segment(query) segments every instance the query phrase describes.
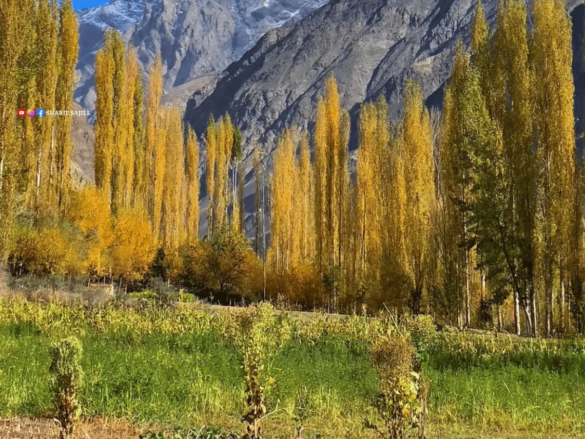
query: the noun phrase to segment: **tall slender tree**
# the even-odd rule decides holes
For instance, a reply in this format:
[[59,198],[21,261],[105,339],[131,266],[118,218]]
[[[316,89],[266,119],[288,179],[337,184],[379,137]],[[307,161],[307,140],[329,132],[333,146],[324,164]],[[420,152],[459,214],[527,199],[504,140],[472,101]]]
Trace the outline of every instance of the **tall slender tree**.
[[199,232],[199,190],[200,192],[198,171],[199,165],[199,148],[195,132],[189,128],[187,135],[187,201],[187,223],[188,243],[192,245],[198,240]]
[[435,191],[434,176],[433,146],[429,112],[424,107],[422,91],[419,85],[409,80],[406,85],[404,99],[403,142],[404,159],[412,166],[405,170],[406,198],[407,207],[406,212],[406,229],[407,269],[412,287],[410,302],[411,310],[415,313],[420,313],[429,262],[431,223]]
[[206,148],[206,179],[207,201],[207,220],[208,236],[211,237],[214,233],[214,228],[213,226],[215,221],[214,216],[215,194],[216,168],[217,142],[216,125],[213,116],[211,116],[208,122],[206,134],[206,140],[205,144]]
[[[78,31],[77,16],[74,10],[71,0],[63,0],[61,4],[60,23],[60,38],[58,51],[59,61],[59,71],[55,96],[55,103],[58,109],[66,110],[71,108],[75,83],[75,70],[79,47],[78,40],[79,36]],[[68,187],[69,169],[72,150],[71,129],[72,115],[68,112],[67,115],[56,119],[56,157],[58,205],[62,209],[66,200]]]
[[534,28],[532,38],[531,56],[532,66],[535,76],[535,103],[536,107],[537,147],[540,171],[542,176],[542,197],[540,202],[543,225],[542,229],[544,248],[543,266],[545,295],[545,317],[547,334],[551,334],[555,325],[554,318],[555,298],[558,298],[559,316],[559,328],[566,327],[565,292],[568,280],[567,259],[569,253],[570,229],[574,196],[574,164],[575,144],[573,106],[574,86],[571,69],[572,63],[572,23],[565,11],[564,3],[559,0],[537,0],[534,4]]
[[162,75],[163,71],[162,62],[159,55],[151,68],[148,85],[146,115],[146,125],[145,134],[146,154],[144,170],[143,183],[148,186],[147,197],[147,204],[149,214],[153,228],[155,239],[158,239],[160,229],[162,193],[162,187],[164,176],[164,150],[163,143],[166,142],[166,133],[161,125],[163,120],[160,116],[160,102],[163,90],[162,85]]

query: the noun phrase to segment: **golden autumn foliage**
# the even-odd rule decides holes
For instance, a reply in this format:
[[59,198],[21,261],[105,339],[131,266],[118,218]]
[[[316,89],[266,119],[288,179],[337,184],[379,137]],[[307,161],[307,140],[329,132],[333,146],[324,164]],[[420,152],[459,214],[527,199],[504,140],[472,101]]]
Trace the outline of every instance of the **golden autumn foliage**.
[[112,271],[114,275],[127,281],[132,281],[141,279],[150,267],[156,251],[156,247],[154,237],[151,231],[149,223],[146,217],[142,212],[134,210],[124,210],[118,213],[113,229],[113,243],[111,252],[112,266]]
[[67,213],[67,219],[77,226],[83,235],[85,240],[86,256],[84,262],[84,272],[93,277],[97,278],[109,274],[111,262],[109,256],[109,251],[113,241],[112,220],[109,208],[109,200],[104,192],[92,187],[87,187],[78,192],[73,195],[71,205]]
[[269,258],[274,269],[278,272],[282,272],[297,263],[299,254],[294,245],[295,238],[294,233],[294,202],[295,158],[295,144],[294,133],[290,130],[286,130],[278,141],[279,145],[275,155],[275,164],[271,182],[271,205],[272,209],[271,222],[271,237],[272,243]]
[[75,274],[80,271],[78,249],[79,242],[75,238],[73,233],[57,226],[52,226],[39,231],[25,227],[15,232],[14,246],[9,256],[9,266],[13,274],[20,275],[29,273],[34,275],[51,277],[57,275]]
[[405,233],[406,263],[404,272],[408,275],[412,290],[410,301],[411,310],[416,313],[420,313],[423,297],[423,291],[427,277],[427,269],[430,257],[431,223],[434,210],[435,194],[433,148],[432,136],[429,112],[424,108],[422,91],[417,83],[407,82],[405,89],[404,118],[402,126],[403,134],[402,143],[404,180],[406,195]]
[[199,193],[200,189],[198,172],[199,164],[199,147],[196,136],[193,130],[189,129],[187,137],[187,170],[186,174],[187,178],[187,194],[186,196],[187,210],[186,218],[187,222],[187,239],[189,244],[193,244],[198,240],[200,212],[199,211]]
[[[72,102],[75,83],[75,68],[77,63],[78,49],[78,33],[77,18],[71,0],[65,0],[61,3],[60,14],[60,30],[58,52],[59,59],[58,63],[59,69],[55,94],[55,102],[56,108],[70,108]],[[57,195],[57,205],[62,208],[67,198],[67,192],[69,188],[69,171],[71,155],[73,148],[71,134],[72,115],[55,118],[55,143],[57,147],[55,151],[55,159],[56,176],[55,191]]]
[[189,247],[185,253],[183,264],[187,282],[197,286],[204,296],[213,296],[225,301],[230,297],[237,298],[237,296],[254,297],[262,287],[261,264],[254,254],[246,237],[239,233],[235,233],[225,225],[209,240],[201,241],[194,245]]
[[69,0],[59,3],[46,0],[15,2],[11,0],[0,3],[0,104],[3,110],[0,115],[0,260],[4,261],[11,244],[12,224],[19,211],[29,210],[39,217],[57,217],[66,205],[69,186],[69,164],[72,147],[70,139],[71,117],[56,118],[51,116],[44,117],[43,124],[37,124],[33,119],[19,120],[12,109],[25,108],[53,108],[56,104],[63,108],[70,108],[72,104],[75,65],[77,60],[78,38],[76,15]]
[[182,134],[183,130],[180,111],[176,109],[165,110],[166,126],[166,137],[161,154],[165,154],[164,160],[158,160],[156,166],[161,166],[161,173],[165,173],[162,181],[162,197],[161,201],[163,240],[164,246],[170,249],[176,249],[185,239],[184,211],[182,211],[184,195],[182,192],[184,175],[184,161],[183,138]]
[[542,171],[542,180],[543,196],[540,213],[543,217],[542,231],[544,247],[544,254],[542,268],[544,275],[546,329],[547,334],[552,333],[554,322],[555,297],[559,298],[559,327],[565,326],[565,300],[563,296],[568,283],[567,257],[569,253],[570,230],[572,218],[571,204],[574,197],[575,165],[575,135],[573,110],[574,86],[571,69],[572,63],[572,24],[570,18],[565,12],[564,3],[558,0],[539,0],[534,3],[534,27],[531,51],[531,57],[535,78],[535,107],[539,166]]
[[146,199],[154,235],[158,240],[160,230],[163,183],[164,179],[165,160],[166,156],[164,152],[166,139],[166,122],[160,111],[160,100],[162,96],[162,63],[159,56],[151,69],[149,80],[147,96],[146,119],[146,154],[144,170],[145,173],[144,180],[148,188]]

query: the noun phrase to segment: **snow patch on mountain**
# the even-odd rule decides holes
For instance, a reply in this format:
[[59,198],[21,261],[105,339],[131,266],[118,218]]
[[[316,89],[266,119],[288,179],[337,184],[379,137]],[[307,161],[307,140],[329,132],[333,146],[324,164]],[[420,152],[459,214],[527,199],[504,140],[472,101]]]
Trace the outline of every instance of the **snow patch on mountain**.
[[85,9],[78,11],[78,17],[80,24],[92,25],[101,29],[112,28],[124,33],[135,25],[141,20],[144,12],[146,0],[112,0],[111,2],[91,9]]

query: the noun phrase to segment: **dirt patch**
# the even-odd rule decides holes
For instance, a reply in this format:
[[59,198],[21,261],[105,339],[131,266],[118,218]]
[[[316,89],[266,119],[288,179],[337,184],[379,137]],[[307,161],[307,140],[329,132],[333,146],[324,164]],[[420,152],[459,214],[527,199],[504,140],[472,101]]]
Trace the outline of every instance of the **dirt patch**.
[[[12,418],[0,420],[0,439],[59,439],[59,429],[54,420],[43,418]],[[100,420],[85,421],[78,426],[77,430],[72,439],[139,439],[139,435],[143,432],[133,428],[123,421],[118,420],[98,419]]]

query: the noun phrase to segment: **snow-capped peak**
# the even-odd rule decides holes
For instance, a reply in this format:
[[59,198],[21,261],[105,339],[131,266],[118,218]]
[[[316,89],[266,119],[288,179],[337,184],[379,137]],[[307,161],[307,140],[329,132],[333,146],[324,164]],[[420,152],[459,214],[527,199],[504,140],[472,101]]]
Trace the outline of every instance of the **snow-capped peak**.
[[134,27],[139,23],[143,16],[146,5],[146,0],[113,0],[108,3],[91,9],[85,9],[78,12],[80,24],[86,24],[93,25],[101,29],[110,28],[116,29],[123,33]]

